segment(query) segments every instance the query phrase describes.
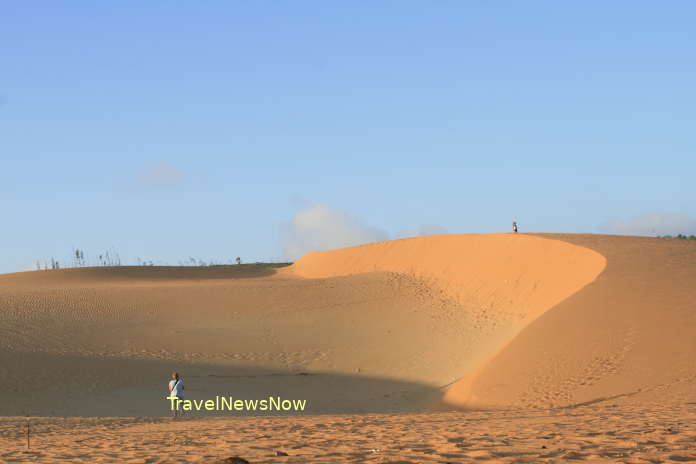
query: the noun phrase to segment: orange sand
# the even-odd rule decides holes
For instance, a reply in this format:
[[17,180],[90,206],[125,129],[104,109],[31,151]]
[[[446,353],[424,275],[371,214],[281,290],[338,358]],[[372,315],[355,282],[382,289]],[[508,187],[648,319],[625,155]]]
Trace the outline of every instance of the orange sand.
[[[247,398],[275,395],[309,400],[308,416],[291,418],[205,418],[198,413],[175,425],[158,419],[67,419],[88,441],[70,445],[76,434],[56,426],[62,419],[36,419],[46,430],[37,432],[37,454],[21,454],[17,418],[0,421],[0,462],[125,462],[196,462],[234,450],[257,462],[299,461],[374,462],[403,461],[558,462],[576,458],[596,462],[651,462],[696,460],[693,408],[696,398],[696,244],[687,241],[616,236],[499,234],[495,235],[447,235],[392,241],[305,256],[290,268],[275,270],[261,267],[181,268],[110,268],[28,272],[0,276],[0,416],[166,416],[162,394],[171,370],[182,371],[190,400],[219,394]],[[189,452],[183,457],[171,458],[173,428],[185,428],[175,450]],[[294,447],[295,457],[270,457],[272,447]],[[433,407],[466,411],[428,413]]]
[[[172,421],[163,419],[35,418],[32,422],[32,448],[26,450],[25,418],[0,418],[0,462],[85,463],[211,463],[237,455],[253,463],[448,463],[555,463],[578,462],[609,464],[628,463],[693,462],[696,458],[696,406],[674,407],[616,407],[611,403],[601,405],[564,410],[402,414],[319,416],[280,418],[236,418]],[[288,456],[277,456],[279,450]]]

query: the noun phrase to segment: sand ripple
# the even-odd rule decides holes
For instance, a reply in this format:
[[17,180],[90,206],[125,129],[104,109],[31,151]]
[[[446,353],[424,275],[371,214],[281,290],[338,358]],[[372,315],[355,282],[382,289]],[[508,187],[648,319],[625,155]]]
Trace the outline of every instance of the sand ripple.
[[644,408],[611,405],[570,410],[489,412],[320,416],[260,418],[225,418],[172,421],[167,419],[57,418],[32,418],[31,449],[26,449],[26,418],[0,418],[0,462],[174,463],[213,462],[218,459],[239,456],[253,463],[345,462],[386,463],[438,463],[453,462],[511,463],[563,462],[632,463],[683,462],[696,461],[696,408],[692,405]]

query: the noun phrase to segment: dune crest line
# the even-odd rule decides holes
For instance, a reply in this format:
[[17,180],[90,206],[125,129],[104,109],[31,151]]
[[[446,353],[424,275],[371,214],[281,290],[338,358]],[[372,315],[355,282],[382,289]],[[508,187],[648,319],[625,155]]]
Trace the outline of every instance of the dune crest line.
[[375,272],[388,272],[401,273],[426,281],[460,303],[489,307],[495,311],[515,315],[522,321],[532,320],[596,278],[607,265],[603,255],[591,249],[556,240],[524,235],[500,234],[472,235],[451,235],[420,237],[381,242],[331,251],[308,253],[288,269],[296,275],[308,278],[323,278]]

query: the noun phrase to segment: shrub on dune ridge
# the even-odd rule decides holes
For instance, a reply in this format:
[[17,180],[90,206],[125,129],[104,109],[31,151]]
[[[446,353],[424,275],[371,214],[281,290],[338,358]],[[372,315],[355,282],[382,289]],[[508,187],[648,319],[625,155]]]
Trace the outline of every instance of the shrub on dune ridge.
[[[120,255],[113,247],[98,255],[95,259],[90,260],[83,249],[74,248],[66,261],[69,264],[72,260],[72,265],[61,266],[60,262],[51,256],[50,262],[45,260],[37,260],[35,265],[37,270],[50,270],[89,267],[113,267],[128,266],[129,264],[122,262]],[[252,263],[245,264],[241,264],[239,258],[234,259],[230,258],[226,260],[220,259],[211,259],[207,261],[189,256],[187,259],[178,261],[174,266],[189,267],[238,266],[256,266],[260,265],[274,267],[283,267],[293,263],[282,260],[274,260],[256,261]],[[149,267],[152,266],[172,266],[168,262],[162,261],[155,261],[151,259],[143,259],[137,256],[135,266]]]
[[690,234],[692,235],[679,234],[675,236],[668,235],[660,236],[657,238],[671,239],[692,240],[696,240],[696,235]]

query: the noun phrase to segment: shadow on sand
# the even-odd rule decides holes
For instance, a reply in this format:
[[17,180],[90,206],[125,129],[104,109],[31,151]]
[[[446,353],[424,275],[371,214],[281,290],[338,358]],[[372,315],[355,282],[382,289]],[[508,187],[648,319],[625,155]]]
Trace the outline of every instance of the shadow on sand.
[[269,397],[292,400],[306,400],[304,411],[196,411],[189,413],[194,416],[227,415],[241,416],[246,415],[377,413],[416,412],[425,411],[440,398],[442,391],[434,386],[394,379],[337,373],[292,371],[272,368],[228,365],[196,362],[175,362],[114,358],[99,358],[43,353],[0,353],[0,364],[5,372],[0,375],[0,389],[5,392],[4,400],[0,405],[0,416],[157,417],[170,414],[170,401],[166,399],[168,381],[173,370],[180,372],[185,384],[186,400],[214,400],[217,396],[245,400],[261,400]]

